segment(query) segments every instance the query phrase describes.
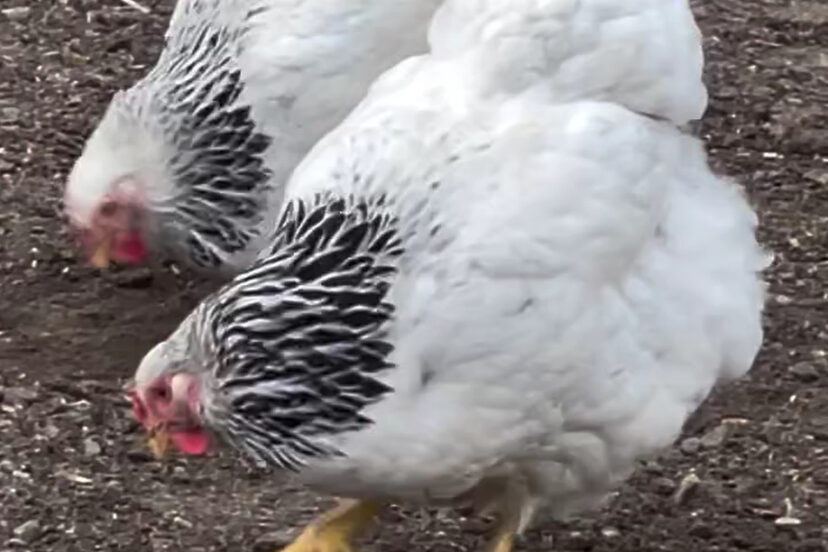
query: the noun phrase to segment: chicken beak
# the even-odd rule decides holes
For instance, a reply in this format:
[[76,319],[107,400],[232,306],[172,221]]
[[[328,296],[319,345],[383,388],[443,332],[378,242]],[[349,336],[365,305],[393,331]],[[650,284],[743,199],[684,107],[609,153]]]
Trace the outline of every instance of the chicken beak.
[[90,259],[91,264],[98,269],[105,269],[109,267],[110,262],[111,240],[106,237],[97,247]]
[[171,438],[168,432],[163,429],[159,429],[152,434],[148,440],[150,448],[156,458],[160,460],[164,458],[171,442]]

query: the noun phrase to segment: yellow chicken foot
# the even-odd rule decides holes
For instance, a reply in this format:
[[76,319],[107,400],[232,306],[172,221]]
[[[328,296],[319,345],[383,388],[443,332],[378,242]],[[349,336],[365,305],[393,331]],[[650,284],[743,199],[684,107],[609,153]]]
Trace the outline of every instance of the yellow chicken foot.
[[334,509],[324,514],[305,529],[295,541],[281,551],[283,552],[352,552],[350,541],[360,533],[376,516],[380,508],[378,503],[367,501],[346,500],[342,502]]
[[521,515],[520,502],[508,499],[501,502],[500,507],[501,511],[501,515],[497,524],[492,538],[484,548],[485,552],[512,552],[517,534],[519,530]]
[[516,526],[512,523],[503,523],[499,524],[493,537],[485,548],[485,552],[512,552],[516,533]]
[[485,552],[511,552],[513,548],[515,534],[512,532],[503,532],[496,535],[488,545]]

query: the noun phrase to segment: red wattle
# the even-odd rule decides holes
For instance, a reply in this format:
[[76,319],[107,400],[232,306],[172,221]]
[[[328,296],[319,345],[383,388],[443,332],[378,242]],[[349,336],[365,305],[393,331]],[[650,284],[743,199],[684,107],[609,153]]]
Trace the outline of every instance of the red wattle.
[[193,429],[172,433],[171,436],[177,448],[183,453],[193,455],[202,455],[207,452],[209,445],[209,439],[205,431],[200,429]]
[[146,258],[148,253],[142,235],[137,232],[133,232],[117,243],[113,253],[113,258],[118,261],[136,264],[143,262]]

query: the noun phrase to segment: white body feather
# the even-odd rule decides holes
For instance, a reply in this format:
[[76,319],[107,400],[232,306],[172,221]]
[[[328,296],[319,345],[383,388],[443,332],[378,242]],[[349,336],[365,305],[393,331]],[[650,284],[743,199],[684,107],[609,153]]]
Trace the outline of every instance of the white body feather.
[[334,0],[268,0],[262,3],[267,9],[253,19],[251,32],[240,47],[239,63],[247,85],[239,101],[251,104],[257,122],[268,135],[274,138],[268,161],[274,180],[281,185],[302,158],[318,140],[340,122],[365,95],[370,85],[380,73],[406,57],[426,50],[426,31],[429,21],[440,2],[436,0],[372,1]]
[[[266,154],[266,162],[275,191],[269,199],[268,216],[262,225],[266,230],[273,227],[282,205],[284,186],[293,170],[317,141],[338,124],[365,95],[373,81],[385,70],[406,57],[426,50],[426,28],[441,0],[408,0],[356,2],[351,0],[268,0],[268,10],[261,14],[247,44],[242,48],[239,63],[248,84],[239,101],[250,103],[254,117],[264,133],[274,139]],[[260,239],[233,263],[232,272],[237,272],[248,265],[270,237],[265,229]]]
[[[505,474],[520,487],[527,519],[536,503],[546,501],[557,516],[594,504],[630,473],[636,460],[669,445],[717,381],[742,376],[750,367],[761,343],[764,288],[757,275],[769,261],[754,240],[756,218],[737,186],[712,174],[700,143],[674,127],[702,114],[705,99],[698,32],[684,0],[543,0],[450,0],[437,15],[430,35],[434,54],[406,61],[382,77],[356,111],[309,154],[290,180],[287,197],[306,197],[323,190],[362,194],[387,193],[399,210],[405,251],[390,297],[395,305],[393,368],[385,379],[395,392],[366,410],[374,425],[331,441],[346,457],[313,462],[302,473],[306,481],[334,494],[416,500],[453,499],[486,480]],[[636,111],[672,120],[657,121]]]

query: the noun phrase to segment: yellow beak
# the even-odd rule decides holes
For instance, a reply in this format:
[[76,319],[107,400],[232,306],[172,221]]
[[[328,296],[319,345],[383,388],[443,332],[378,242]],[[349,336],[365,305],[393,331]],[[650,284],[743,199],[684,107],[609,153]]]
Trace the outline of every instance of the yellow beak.
[[149,447],[157,459],[162,460],[170,446],[171,440],[169,433],[161,429],[152,434],[149,439]]
[[109,268],[110,261],[111,241],[108,239],[104,239],[102,243],[98,245],[90,260],[91,264],[95,267],[101,269]]

